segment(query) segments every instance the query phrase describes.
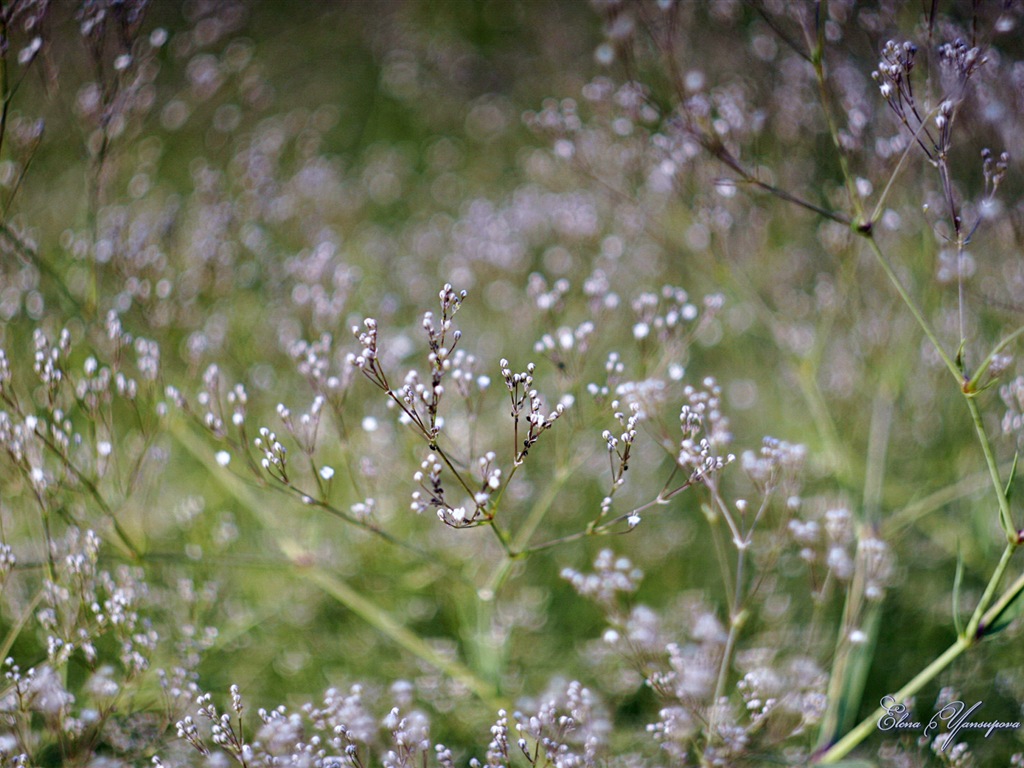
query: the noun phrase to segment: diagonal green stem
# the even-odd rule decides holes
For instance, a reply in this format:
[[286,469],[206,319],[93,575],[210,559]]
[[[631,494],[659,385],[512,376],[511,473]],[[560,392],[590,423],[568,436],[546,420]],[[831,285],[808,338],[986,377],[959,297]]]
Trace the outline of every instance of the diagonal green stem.
[[[892,698],[897,702],[903,702],[918,692],[972,645],[972,640],[962,636],[951,646],[895,694]],[[815,762],[822,764],[832,764],[843,758],[872,732],[877,728],[878,720],[885,714],[886,709],[880,706],[845,736],[824,752]]]
[[[500,700],[496,691],[461,663],[447,658],[377,605],[341,580],[314,566],[308,565],[309,557],[305,549],[296,541],[288,537],[275,537],[279,549],[293,564],[295,573],[315,584],[400,647],[452,678],[462,683],[492,709],[508,708],[507,703]],[[214,474],[222,487],[251,512],[270,530],[272,517],[251,491],[237,477],[223,472]],[[203,447],[199,439],[178,423],[172,423],[171,431],[182,446],[197,458],[203,459]]]
[[[434,667],[450,678],[464,685],[492,710],[510,709],[508,703],[503,701],[492,687],[459,662],[446,657],[397,620],[343,581],[317,568],[297,565],[296,573],[316,585],[406,651]],[[301,563],[305,558],[305,551],[294,542],[282,541],[281,549],[296,562]]]
[[958,386],[963,386],[963,377],[961,372],[953,361],[945,351],[935,331],[924,317],[922,312],[898,277],[873,236],[870,232],[862,233],[867,241],[872,252],[903,302],[907,307],[931,343],[945,365],[957,381]]
[[987,609],[1005,573],[1011,558],[1017,547],[1015,543],[1009,543],[1005,548],[998,564],[964,632],[965,637],[975,637],[978,633]]
[[1009,542],[1015,545],[1018,539],[1018,535],[1014,525],[1005,487],[1001,478],[997,461],[983,424],[982,417],[975,398],[968,393],[965,397],[985,459],[999,508],[1000,521]]

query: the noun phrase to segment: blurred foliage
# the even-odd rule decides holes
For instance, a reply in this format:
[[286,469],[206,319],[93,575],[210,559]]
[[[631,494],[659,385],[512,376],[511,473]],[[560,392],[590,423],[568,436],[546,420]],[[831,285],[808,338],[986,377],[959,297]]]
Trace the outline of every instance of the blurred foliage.
[[[409,678],[434,718],[435,739],[481,755],[495,700],[513,703],[543,691],[553,678],[580,679],[603,695],[618,726],[614,748],[631,751],[660,706],[629,664],[599,649],[605,613],[581,599],[559,573],[584,568],[608,545],[648,573],[636,598],[683,628],[698,597],[727,624],[731,596],[718,565],[707,494],[695,488],[650,511],[629,535],[581,537],[536,553],[507,558],[487,525],[457,531],[407,509],[427,444],[344,358],[360,349],[350,330],[371,315],[380,326],[382,359],[396,389],[409,367],[427,368],[422,318],[446,282],[469,293],[454,323],[491,384],[477,416],[450,391],[451,454],[464,470],[484,451],[513,448],[499,358],[519,372],[531,360],[547,406],[570,393],[576,402],[535,446],[500,501],[502,523],[513,537],[536,512],[544,521],[519,549],[581,532],[609,494],[604,429],[617,430],[610,407],[587,394],[587,383],[604,381],[607,352],[624,349],[625,381],[663,380],[615,503],[616,514],[649,503],[674,472],[683,387],[713,376],[721,386],[736,453],[760,448],[762,434],[808,447],[801,509],[817,520],[832,507],[851,509],[859,534],[884,537],[896,558],[863,691],[851,703],[861,716],[954,642],[951,595],[958,557],[963,561],[962,613],[970,615],[1005,544],[969,414],[950,379],[865,245],[848,227],[745,184],[679,126],[680,96],[706,96],[712,130],[754,176],[828,211],[854,213],[809,62],[816,4],[681,2],[672,13],[681,50],[659,50],[659,4],[522,0],[305,4],[193,1],[151,4],[137,26],[90,39],[70,6],[54,5],[28,67],[15,63],[37,34],[12,25],[5,69],[11,99],[1,160],[0,340],[21,393],[47,419],[46,394],[31,370],[34,330],[72,333],[68,369],[81,371],[89,355],[137,369],[135,348],[107,332],[112,310],[127,333],[159,344],[159,376],[137,374],[143,407],[115,401],[98,423],[78,399],[67,414],[87,443],[113,440],[117,470],[96,470],[110,516],[73,479],[35,512],[32,485],[18,467],[3,469],[3,538],[43,564],[49,524],[98,528],[111,563],[132,560],[154,585],[216,583],[184,621],[220,632],[197,668],[202,687],[221,696],[236,683],[253,706],[298,705],[326,688],[361,681],[384,702],[391,682]],[[965,291],[939,274],[949,239],[935,167],[913,155],[898,175],[875,229],[895,270],[955,356],[963,301],[968,368],[1020,322],[1022,201],[1017,159],[988,211],[980,148],[1022,154],[1019,27],[999,28],[1004,3],[953,3],[931,24],[917,3],[833,3],[825,7],[827,95],[861,199],[869,213],[901,157],[900,131],[870,77],[885,41],[913,36],[934,43],[973,33],[989,58],[960,114],[950,166],[967,215],[979,217]],[[787,536],[788,500],[779,498],[750,564],[763,604],[743,629],[746,648],[799,650],[829,667],[843,642],[845,586],[808,566]],[[322,359],[345,382],[327,405],[312,467],[290,488],[262,477],[252,441],[261,425],[285,436],[276,404],[304,413],[315,395],[295,344],[333,337]],[[957,661],[941,679],[1004,720],[1020,715],[1024,660],[1013,628]],[[682,286],[706,319],[686,339],[639,335],[630,302],[645,290],[669,304],[662,286]],[[323,584],[336,578],[445,659],[463,665],[495,692],[484,702]],[[204,375],[216,363],[222,397],[239,381],[248,392],[247,441],[202,426]],[[535,352],[535,341],[595,322],[588,353]],[[2,616],[15,658],[45,657],[44,638],[18,634],[13,615]],[[376,501],[373,522],[400,544],[339,518],[370,497]],[[1000,733],[971,747],[1002,759],[1019,748],[1020,734]],[[721,474],[727,498],[758,499],[736,465]],[[1005,410],[995,388],[979,396],[993,437]],[[643,82],[651,115],[623,103],[622,83]],[[323,464],[337,471],[322,495],[313,491]],[[547,305],[537,299],[563,278],[570,288]],[[1008,466],[1014,441],[1001,439],[997,460]],[[588,296],[583,290],[598,272],[608,285]],[[931,98],[943,87],[937,75],[920,86]],[[619,36],[615,24],[631,12],[634,28]],[[919,699],[926,711],[939,687],[933,684]],[[174,386],[197,418],[174,404]],[[136,484],[129,464],[147,459]],[[721,311],[700,301],[721,294]],[[621,306],[600,306],[613,291]]]

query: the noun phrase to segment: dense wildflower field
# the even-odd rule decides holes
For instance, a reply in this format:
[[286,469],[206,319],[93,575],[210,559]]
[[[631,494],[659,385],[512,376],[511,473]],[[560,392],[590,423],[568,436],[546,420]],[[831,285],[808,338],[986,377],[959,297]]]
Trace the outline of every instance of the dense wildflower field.
[[402,0],[309,4],[211,0],[12,0],[0,4],[0,638],[0,766],[624,766],[1024,766],[1024,654],[1017,618],[1024,603],[1017,451],[1024,442],[1024,185],[1024,3],[803,0]]

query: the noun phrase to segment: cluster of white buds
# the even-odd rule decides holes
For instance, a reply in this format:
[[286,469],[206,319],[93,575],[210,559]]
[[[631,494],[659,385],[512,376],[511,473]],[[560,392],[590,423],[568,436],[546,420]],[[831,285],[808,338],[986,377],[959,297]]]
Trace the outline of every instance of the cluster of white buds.
[[[625,474],[628,469],[632,448],[638,434],[637,427],[644,417],[639,403],[630,403],[627,408],[628,414],[619,409],[621,404],[616,400],[610,404],[614,410],[614,417],[619,424],[620,430],[617,435],[610,430],[603,430],[602,437],[605,441],[611,463],[612,481],[612,495],[625,482]],[[635,521],[630,520],[630,528],[634,527],[640,521],[637,515]],[[608,510],[602,505],[602,514],[606,514]],[[608,501],[610,507],[610,497]]]
[[[567,684],[560,684],[551,690],[530,710],[514,712],[515,730],[518,735],[515,746],[526,759],[527,764],[534,766],[551,766],[555,768],[574,768],[599,764],[598,752],[610,725],[601,705],[594,695],[576,680]],[[507,724],[501,728],[496,725],[492,732],[503,732],[507,744]],[[490,765],[509,765],[515,761],[501,760]]]
[[233,425],[240,428],[244,425],[248,401],[248,396],[243,384],[237,382],[227,395],[227,400],[232,409],[231,420]]
[[481,482],[479,488],[472,499],[478,513],[484,514],[487,506],[493,493],[500,489],[502,480],[502,470],[495,465],[496,455],[494,451],[489,451],[477,460],[477,467]]
[[372,515],[376,507],[376,499],[369,497],[362,501],[355,503],[350,507],[350,511],[355,518],[359,520],[365,520]]
[[938,50],[940,65],[962,82],[971,76],[976,70],[987,62],[987,58],[980,47],[971,47],[964,41],[958,38],[952,42],[941,45]]
[[[619,410],[615,410],[614,417],[619,423],[623,431],[620,436],[619,439],[623,445],[628,446],[634,442],[637,435],[637,427],[641,421],[645,418],[644,414],[639,403],[633,402],[627,405],[628,414]],[[619,401],[613,401],[611,405],[613,409],[618,409],[619,405]]]
[[952,140],[952,128],[958,105],[959,104],[951,99],[945,99],[940,104],[935,119],[935,125],[939,133],[937,143],[937,147],[947,149],[951,146]]
[[441,479],[442,463],[434,453],[429,453],[421,464],[419,469],[413,474],[413,481],[421,487],[422,491],[414,491],[412,495],[411,510],[419,514],[432,507],[442,509],[447,506],[444,497],[444,491]]
[[561,99],[547,98],[542,102],[540,111],[526,113],[524,120],[532,130],[551,132],[561,134],[578,132],[583,126],[583,122],[579,116],[576,100],[569,98]]
[[[664,285],[659,294],[648,292],[641,293],[632,301],[632,308],[636,317],[632,330],[635,339],[644,340],[653,333],[659,338],[665,338],[674,331],[690,324],[698,318],[699,312],[698,306],[690,301],[688,293],[680,287]],[[722,297],[716,296],[705,300],[706,309],[716,309]]]
[[508,359],[502,358],[498,363],[507,388],[512,395],[513,409],[513,416],[521,409],[525,398],[524,392],[529,391],[533,383],[533,375],[535,371],[535,364],[529,362],[525,372],[512,372]]
[[606,375],[606,379],[604,384],[600,385],[594,382],[588,383],[587,390],[589,394],[598,400],[608,396],[611,391],[615,389],[621,377],[625,370],[625,366],[618,353],[613,351],[609,353],[604,366]]
[[538,440],[541,434],[552,427],[555,423],[573,403],[572,395],[564,395],[554,408],[545,413],[543,403],[536,391],[532,389],[529,394],[529,411],[526,417],[529,427],[528,433],[522,442],[522,449],[517,460],[521,461],[527,454],[529,450]]
[[[56,408],[51,413],[52,419],[49,425],[50,440],[62,456],[67,458],[69,449],[72,444],[79,445],[82,439],[80,434],[74,432],[73,424],[62,408]],[[47,428],[46,422],[41,419],[32,427],[38,436]],[[26,421],[26,427],[32,422],[33,416],[27,416]]]
[[186,741],[201,754],[206,755],[210,754],[209,748],[206,745],[195,723],[194,719],[190,716],[187,716],[176,723],[176,729],[178,738]]
[[781,691],[782,685],[779,675],[770,669],[760,669],[747,673],[738,681],[737,686],[751,719],[752,724],[760,728],[779,704],[779,699],[770,694]]
[[721,388],[713,377],[705,377],[702,382],[702,388],[698,389],[689,385],[684,388],[684,394],[688,401],[690,408],[700,414],[704,433],[715,447],[720,449],[725,447],[731,443],[732,437],[728,420],[721,410]]
[[528,296],[533,299],[538,309],[545,311],[554,311],[561,307],[564,298],[570,288],[570,282],[563,278],[557,280],[550,288],[545,278],[538,273],[533,273],[528,277],[527,290]]
[[955,108],[955,103],[951,100],[947,99],[940,103],[935,119],[936,127],[942,130],[948,130],[950,126]]
[[378,355],[377,321],[373,318],[367,316],[362,323],[365,330],[360,330],[359,326],[352,326],[352,332],[362,347],[362,351],[357,355],[349,355],[348,360],[350,364],[362,370],[369,376],[375,365]]
[[[669,391],[665,381],[660,378],[648,378],[638,381],[624,381],[617,385],[614,390],[617,400],[632,410],[635,405],[641,419],[646,419],[657,413],[660,407],[666,399]],[[613,403],[613,408],[620,407]]]
[[[75,383],[75,397],[84,403],[87,408],[94,410],[101,402],[110,403],[110,389],[112,381],[112,375],[109,367],[100,365],[95,357],[89,356],[83,364],[83,376],[77,379]],[[0,382],[0,390],[2,390],[2,382]],[[0,367],[4,363],[0,362]]]
[[111,310],[107,313],[105,327],[108,339],[117,343],[118,347],[129,345],[132,340],[132,336],[123,330],[122,324],[119,316],[116,311]]
[[312,456],[315,450],[325,398],[321,395],[316,395],[311,404],[309,410],[299,415],[298,419],[293,419],[291,412],[284,404],[279,403],[276,410],[284,425],[303,451]]
[[719,471],[735,459],[734,454],[719,455],[715,452],[709,440],[704,437],[698,440],[686,439],[681,442],[677,460],[680,466],[690,471],[690,478],[696,481],[706,481],[710,476]]
[[835,577],[841,581],[847,581],[853,576],[855,568],[854,561],[849,552],[849,547],[854,538],[853,517],[849,510],[845,508],[835,508],[825,512],[825,530],[828,541],[827,545],[826,564]]
[[57,343],[52,344],[44,332],[37,327],[33,333],[33,339],[35,350],[33,368],[40,381],[52,391],[57,389],[64,377],[64,369],[63,362],[71,350],[70,333],[66,328],[61,330]]
[[0,588],[5,583],[7,578],[14,569],[17,563],[17,558],[12,547],[6,543],[0,542]]
[[[441,316],[439,322],[432,312],[426,312],[423,317],[422,326],[427,333],[429,351],[428,360],[431,366],[432,382],[435,387],[439,386],[442,377],[451,367],[450,357],[461,337],[461,331],[452,330],[452,319],[461,307],[462,302],[466,296],[466,291],[456,292],[451,285],[446,283],[439,294],[441,305]],[[435,400],[432,407],[435,412],[437,404]]]
[[259,436],[254,439],[254,445],[258,451],[262,453],[261,466],[277,479],[283,482],[288,483],[287,468],[287,449],[278,440],[276,434],[265,427],[260,427]]
[[456,350],[450,359],[450,374],[460,396],[467,400],[472,398],[475,390],[482,393],[488,389],[491,382],[490,377],[483,375],[476,375],[475,370],[477,360],[475,356],[462,350]]
[[618,439],[614,436],[610,430],[604,430],[602,433],[602,438],[606,441],[608,452],[613,453],[617,451],[618,443]]
[[613,608],[620,595],[627,595],[636,592],[643,578],[643,572],[626,557],[617,557],[610,549],[603,549],[593,563],[594,573],[584,574],[567,567],[561,571],[562,578],[568,581],[577,593],[606,607]]
[[881,94],[901,119],[905,119],[904,104],[913,105],[913,94],[910,82],[910,74],[914,66],[917,49],[916,45],[908,41],[899,44],[891,40],[883,46],[882,57],[877,69],[872,74],[872,78],[878,83]]
[[[488,746],[486,755],[489,766],[494,765],[508,765],[510,760],[509,747],[509,737],[508,718],[506,710],[502,709],[498,711],[498,718],[490,730],[492,738]],[[474,757],[470,762],[471,768],[481,768],[481,763]]]
[[410,507],[414,512],[420,513],[431,508],[435,509],[439,520],[450,527],[459,528],[470,526],[486,515],[486,507],[493,492],[501,487],[501,470],[493,465],[496,458],[494,452],[489,452],[480,458],[477,463],[481,478],[479,489],[465,505],[453,506],[446,501],[442,478],[443,463],[432,451],[424,460],[413,476],[413,480],[420,486],[420,490],[413,492]]
[[159,375],[160,353],[160,349],[159,344],[155,341],[139,337],[135,339],[134,346],[137,357],[137,366],[142,379],[148,381],[155,381]]
[[[593,314],[597,314],[602,310],[611,310],[617,308],[621,302],[618,294],[611,290],[611,283],[606,273],[602,269],[597,269],[583,282],[583,294],[589,298],[590,309]],[[609,248],[621,249],[621,238],[613,236],[605,240]]]
[[437,515],[439,520],[449,526],[455,528],[465,527],[473,522],[476,518],[475,513],[470,513],[466,506],[457,506],[455,507],[443,507],[437,509]]
[[450,327],[450,321],[454,315],[460,308],[467,295],[465,290],[459,291],[455,291],[450,283],[446,283],[439,293],[439,297],[442,309],[442,316],[445,323],[443,331],[447,331]]
[[174,385],[167,385],[164,390],[164,394],[167,400],[171,402],[175,407],[183,410],[187,409],[188,403],[184,394]]
[[[435,325],[432,314],[428,312],[424,317],[424,326],[430,336],[428,361],[431,369],[431,382],[429,386],[420,385],[415,393],[424,404],[427,412],[426,430],[433,437],[439,428],[439,420],[438,411],[444,391],[442,380],[451,367],[450,356],[453,350],[444,344],[444,331],[439,331]],[[454,331],[452,347],[456,344],[461,336],[460,331]],[[450,327],[450,320],[443,320],[442,328]]]
[[863,576],[864,590],[864,595],[867,600],[875,602],[880,601],[884,596],[885,590],[892,581],[895,570],[895,566],[892,554],[886,542],[873,533],[869,533],[858,540],[857,553],[858,566]]
[[[196,703],[199,714],[211,722],[211,738],[214,743],[240,758],[244,762],[252,757],[247,748],[234,732],[230,713],[218,714],[209,693],[197,695]],[[187,740],[203,754],[210,754],[203,744],[201,749],[189,738],[187,725],[183,729],[179,723],[179,733]]]
[[423,381],[416,369],[410,369],[406,374],[402,385],[395,394],[405,406],[403,414],[411,420],[433,439],[443,425],[443,420],[436,415],[437,406],[444,391],[443,385],[439,382],[431,385]]
[[[761,450],[756,454],[752,451],[745,451],[741,458],[743,470],[763,494],[771,493],[781,484],[787,483],[792,485],[801,471],[806,457],[806,448],[802,445],[790,443],[766,436],[763,440]],[[799,504],[798,499],[790,503],[791,507]]]
[[700,433],[703,428],[703,419],[700,411],[689,405],[682,405],[679,418],[681,430],[685,438],[693,438]]
[[205,427],[217,437],[222,438],[226,436],[225,425],[220,410],[220,374],[219,367],[215,364],[210,364],[203,374],[203,389],[197,394],[197,402],[205,410],[201,417]]
[[594,322],[585,321],[575,328],[563,327],[558,328],[554,334],[546,333],[534,344],[534,352],[546,355],[561,371],[569,368],[575,357],[585,355],[589,347],[589,340],[595,329]]
[[[38,419],[33,415],[28,416],[23,422],[17,422],[5,411],[0,411],[0,444],[17,466],[24,467],[26,454],[26,441],[35,439],[34,425],[38,423]],[[29,427],[29,419],[33,426]]]
[[[524,460],[530,449],[538,440],[541,434],[552,426],[573,403],[573,397],[565,394],[554,408],[546,412],[541,398],[537,391],[532,388],[535,365],[530,362],[524,372],[513,372],[507,359],[502,358],[499,362],[503,378],[510,395],[512,409],[511,414],[515,422],[516,436],[515,463],[519,464]],[[521,416],[526,419],[528,430],[525,436],[520,435],[518,427]]]
[[1009,154],[1005,151],[1001,153],[997,159],[993,158],[993,154],[990,149],[984,148],[981,153],[983,164],[983,174],[985,182],[986,196],[991,197],[995,194],[1003,180],[1007,171],[1009,162]]
[[706,482],[712,475],[734,460],[735,455],[721,452],[731,441],[728,421],[720,411],[720,388],[711,377],[704,379],[702,390],[687,385],[684,391],[688,401],[680,409],[680,423],[683,435],[677,458],[679,466],[689,471],[692,480]]
[[137,382],[132,378],[125,376],[123,372],[119,372],[114,376],[115,385],[118,395],[128,400],[135,400],[138,389]]
[[288,351],[295,362],[298,372],[314,385],[319,382],[325,382],[328,377],[328,373],[330,366],[330,354],[333,342],[331,334],[325,333],[316,341],[297,340],[291,344]]
[[800,558],[808,563],[813,563],[817,558],[814,547],[819,543],[822,528],[816,520],[802,520],[794,517],[788,524],[788,530],[794,541],[800,548]]
[[383,721],[383,726],[390,731],[395,748],[383,756],[383,766],[400,766],[426,764],[431,745],[428,719],[422,712],[414,711],[402,717],[399,708],[393,707]]

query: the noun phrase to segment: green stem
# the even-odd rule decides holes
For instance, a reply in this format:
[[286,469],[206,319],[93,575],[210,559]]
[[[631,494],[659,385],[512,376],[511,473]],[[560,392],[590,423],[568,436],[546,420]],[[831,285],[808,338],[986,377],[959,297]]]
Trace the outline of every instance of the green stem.
[[[499,697],[493,687],[474,674],[470,669],[457,661],[446,658],[425,641],[375,604],[343,581],[319,569],[297,566],[295,572],[306,578],[405,650],[434,667],[451,679],[459,682],[472,692],[492,710],[509,709],[509,705]],[[282,541],[281,549],[296,562],[301,563],[306,557],[306,552],[294,542]]]
[[973,421],[989,472],[990,478],[998,501],[1000,520],[1008,541],[1015,546],[1018,539],[1018,535],[1013,520],[1005,488],[1000,475],[998,465],[991,444],[988,438],[976,400],[973,396],[967,394],[965,398]]
[[[902,153],[896,166],[893,170],[884,188],[877,201],[870,219],[862,223],[867,226],[873,226],[874,222],[880,217],[896,179],[903,167],[911,151],[917,146],[915,141],[908,141],[907,145]],[[923,121],[917,132],[915,133],[914,138],[916,140],[919,132],[927,124]]]
[[909,310],[947,368],[957,381],[958,386],[962,387],[964,383],[962,374],[954,362],[945,351],[932,327],[927,321],[909,293],[897,276],[883,253],[874,237],[868,231],[863,234],[878,262],[900,297]]
[[533,506],[526,520],[514,536],[504,557],[499,564],[480,593],[481,597],[486,600],[493,599],[510,572],[513,561],[523,555],[530,554],[526,547],[530,539],[552,507],[555,500],[568,479],[582,462],[582,460],[569,467],[563,467],[556,471],[554,479],[547,487],[544,493]]
[[[949,664],[977,642],[983,634],[984,628],[989,626],[1024,590],[1024,573],[992,604],[992,599],[1004,575],[1012,555],[1018,546],[1016,542],[1011,542],[1007,546],[985,590],[965,631],[954,644],[919,673],[892,697],[899,704],[914,695],[944,670]],[[838,761],[864,740],[877,726],[878,719],[886,712],[885,707],[879,707],[819,757],[817,762],[826,764]]]
[[[985,488],[989,482],[988,472],[977,472],[905,506],[891,514],[882,522],[881,530],[883,539],[890,539],[901,533],[904,529],[913,525],[922,518],[947,506],[952,502],[966,498]],[[1007,462],[1000,471],[1009,471],[1011,465]]]
[[981,625],[987,609],[1003,577],[1011,559],[1018,546],[1014,543],[1008,543],[1003,552],[1001,557],[965,630],[964,636],[971,638],[976,636]]
[[[892,697],[897,703],[901,703],[918,692],[945,669],[951,663],[974,643],[969,637],[961,637],[940,656],[933,661]],[[877,728],[878,721],[886,712],[885,708],[880,706],[845,736],[823,753],[816,762],[820,764],[832,764],[843,758]]]
[[984,615],[979,625],[978,633],[983,635],[1004,610],[1024,592],[1024,574],[1021,574],[1000,598]]
[[[507,703],[500,700],[495,690],[461,663],[447,658],[373,602],[342,581],[318,568],[307,564],[311,559],[309,552],[296,541],[286,536],[276,536],[277,546],[293,565],[293,572],[309,580],[402,648],[462,684],[476,695],[491,709],[508,708]],[[218,472],[213,475],[221,486],[239,502],[248,508],[267,530],[274,530],[273,515],[237,477],[225,472]],[[176,421],[172,421],[170,431],[182,446],[197,459],[205,459],[204,447],[199,439]]]

